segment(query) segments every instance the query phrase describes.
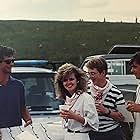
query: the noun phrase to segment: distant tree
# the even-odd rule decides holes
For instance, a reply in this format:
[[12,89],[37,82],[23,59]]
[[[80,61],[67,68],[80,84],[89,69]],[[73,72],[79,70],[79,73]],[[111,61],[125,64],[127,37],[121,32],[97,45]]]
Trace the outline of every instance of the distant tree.
[[136,16],[135,23],[138,23],[138,20]]
[[104,22],[106,22],[106,19],[104,17]]

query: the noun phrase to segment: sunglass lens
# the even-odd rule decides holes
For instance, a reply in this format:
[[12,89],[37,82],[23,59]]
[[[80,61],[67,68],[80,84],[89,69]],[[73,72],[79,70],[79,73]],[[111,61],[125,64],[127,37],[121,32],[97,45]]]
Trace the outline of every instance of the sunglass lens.
[[12,62],[13,64],[15,60],[14,59],[11,59],[3,61],[7,64],[10,64]]

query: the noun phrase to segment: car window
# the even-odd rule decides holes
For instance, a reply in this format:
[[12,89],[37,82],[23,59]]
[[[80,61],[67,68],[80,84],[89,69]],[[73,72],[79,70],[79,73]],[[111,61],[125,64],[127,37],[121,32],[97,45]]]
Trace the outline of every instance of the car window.
[[124,65],[123,61],[116,60],[118,61],[107,61],[108,67],[108,74],[111,75],[124,75]]
[[131,71],[131,67],[129,63],[129,61],[125,61],[126,73],[127,74],[132,74]]
[[60,101],[56,99],[56,95],[54,87],[54,74],[52,73],[13,73],[12,75],[18,79],[22,80],[25,86],[25,92],[26,104],[27,106],[31,106],[32,109],[50,109],[50,108],[54,109],[58,109],[60,102]]

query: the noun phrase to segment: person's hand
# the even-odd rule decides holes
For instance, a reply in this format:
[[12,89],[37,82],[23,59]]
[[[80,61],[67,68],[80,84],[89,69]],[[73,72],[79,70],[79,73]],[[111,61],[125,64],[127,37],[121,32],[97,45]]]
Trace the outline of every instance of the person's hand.
[[117,111],[114,112],[113,111],[111,115],[114,120],[121,122],[123,122],[125,118],[122,114],[123,113],[121,113]]
[[72,112],[74,111],[62,109],[60,112],[60,116],[64,119],[74,119],[76,115],[76,113]]
[[136,103],[133,101],[127,101],[127,105],[132,104]]
[[27,126],[32,124],[32,120],[30,119],[26,121],[24,125],[24,127],[28,127]]
[[[100,103],[96,103],[98,104],[94,104],[96,105],[96,109],[99,114],[103,115],[107,115],[109,113],[109,109],[105,107]],[[124,121],[124,116],[119,112],[115,112],[113,110],[109,116],[115,120],[118,121]]]
[[136,104],[136,103],[132,101],[128,101],[127,104],[127,108],[126,109],[131,112],[140,112],[140,104]]
[[104,115],[108,113],[109,111],[109,109],[105,107],[100,103],[96,103],[95,106],[96,104],[96,109],[98,113]]

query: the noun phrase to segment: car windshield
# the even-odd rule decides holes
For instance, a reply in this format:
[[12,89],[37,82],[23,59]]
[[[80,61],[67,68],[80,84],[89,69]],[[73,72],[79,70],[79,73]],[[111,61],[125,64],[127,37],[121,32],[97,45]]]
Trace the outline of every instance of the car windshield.
[[60,103],[60,101],[56,99],[56,96],[54,86],[54,74],[48,73],[13,73],[12,75],[16,78],[22,80],[25,86],[25,93],[26,105],[30,107],[31,109],[32,110],[37,111],[48,110],[46,111],[54,110],[58,110],[58,107]]

